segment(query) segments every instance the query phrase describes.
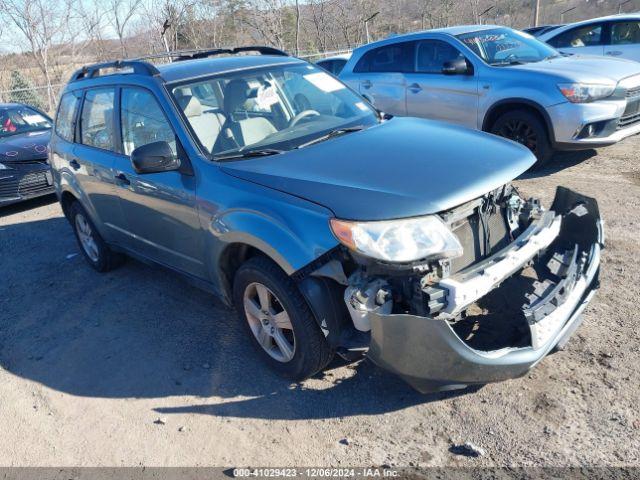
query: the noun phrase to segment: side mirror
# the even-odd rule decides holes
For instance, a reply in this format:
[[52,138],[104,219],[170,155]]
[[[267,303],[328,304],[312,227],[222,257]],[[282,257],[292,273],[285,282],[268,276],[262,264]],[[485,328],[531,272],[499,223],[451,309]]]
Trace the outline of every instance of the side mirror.
[[136,172],[141,174],[148,173],[153,173],[177,170],[180,169],[181,164],[180,160],[173,152],[169,144],[164,141],[158,141],[138,147],[131,154],[131,161]]
[[452,61],[448,61],[443,64],[442,73],[446,75],[467,75],[472,73],[472,71],[467,63],[466,58],[458,58]]

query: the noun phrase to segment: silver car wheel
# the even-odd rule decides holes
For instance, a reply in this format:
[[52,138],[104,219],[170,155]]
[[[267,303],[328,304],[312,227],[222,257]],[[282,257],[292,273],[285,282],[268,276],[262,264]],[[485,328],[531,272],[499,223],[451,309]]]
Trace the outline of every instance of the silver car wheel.
[[75,217],[75,224],[81,246],[87,255],[93,262],[97,262],[99,258],[99,250],[94,238],[92,229],[88,221],[82,214],[78,213]]
[[275,294],[263,284],[255,282],[248,285],[244,291],[243,302],[245,314],[251,330],[261,347],[274,359],[283,363],[289,362],[295,354],[296,343],[292,324],[288,314]]

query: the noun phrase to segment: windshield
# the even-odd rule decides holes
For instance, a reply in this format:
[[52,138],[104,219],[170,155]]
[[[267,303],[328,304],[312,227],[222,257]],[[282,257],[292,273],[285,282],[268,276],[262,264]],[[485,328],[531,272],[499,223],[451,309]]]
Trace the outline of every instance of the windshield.
[[322,70],[308,64],[274,66],[230,73],[195,82],[183,83],[171,89],[178,105],[182,110],[199,142],[213,158],[229,157],[235,153],[246,152],[276,153],[312,144],[314,140],[324,137],[328,139],[339,130],[344,133],[376,124],[379,120],[376,111],[342,83]]
[[539,41],[527,34],[506,28],[497,28],[458,35],[457,37],[487,63],[491,65],[509,65],[536,62],[561,55],[555,49]]
[[44,130],[50,129],[52,125],[49,119],[39,112],[34,109],[24,106],[0,107],[0,138],[22,133]]

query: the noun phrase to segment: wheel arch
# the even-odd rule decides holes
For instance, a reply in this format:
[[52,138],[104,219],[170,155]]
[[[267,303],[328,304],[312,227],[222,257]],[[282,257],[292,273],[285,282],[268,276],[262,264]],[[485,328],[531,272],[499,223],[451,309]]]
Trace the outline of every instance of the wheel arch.
[[78,200],[77,196],[69,190],[63,190],[60,196],[60,201],[61,207],[66,218],[69,219],[71,206],[74,202]]
[[550,142],[553,147],[556,144],[552,122],[550,117],[544,108],[536,102],[525,98],[507,98],[494,103],[487,111],[482,122],[482,130],[488,132],[497,119],[503,114],[511,110],[520,109],[526,110],[536,115],[542,122],[545,127]]

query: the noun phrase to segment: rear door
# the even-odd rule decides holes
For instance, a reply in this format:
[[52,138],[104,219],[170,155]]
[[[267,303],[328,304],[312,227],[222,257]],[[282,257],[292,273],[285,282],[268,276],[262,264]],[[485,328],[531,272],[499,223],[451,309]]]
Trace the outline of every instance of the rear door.
[[[57,177],[63,169],[72,170],[71,163],[75,160],[76,122],[76,118],[82,98],[82,91],[64,93],[60,100],[50,145],[51,156],[50,161],[52,168],[53,175]],[[56,178],[56,183],[61,184],[60,178]]]
[[604,46],[606,34],[605,29],[605,23],[599,22],[586,25],[574,27],[557,34],[548,40],[547,43],[564,53],[568,53],[586,55],[604,55]]
[[478,78],[475,74],[463,75],[444,75],[442,70],[445,63],[464,57],[460,51],[454,46],[445,41],[430,39],[416,42],[414,52],[414,73],[406,73],[407,91],[407,115],[411,116],[436,119],[477,129],[478,89]]
[[77,137],[79,141],[73,148],[73,154],[70,158],[69,165],[84,197],[85,208],[92,210],[92,217],[105,240],[112,243],[121,243],[124,239],[121,233],[124,221],[117,197],[115,196],[113,167],[117,156],[115,122],[115,87],[96,87],[85,91],[79,118]]
[[361,95],[367,98],[375,107],[384,112],[394,115],[403,116],[407,115],[406,100],[406,83],[405,72],[410,70],[413,43],[409,42],[401,42],[376,48],[365,53],[353,69],[358,81],[358,89]]
[[604,47],[604,51],[605,55],[627,59],[635,61],[640,61],[640,20],[629,20],[625,21],[620,21],[610,22],[609,27],[609,40]]
[[130,155],[136,148],[158,141],[167,141],[176,155],[183,156],[183,160],[187,161],[175,133],[162,108],[152,92],[144,88],[127,86],[120,89],[119,96],[118,136],[120,141],[121,153],[115,160],[115,183],[120,201],[121,210],[126,220],[124,231],[128,238],[128,246],[135,252],[159,263],[200,278],[207,278],[204,260],[203,234],[197,213],[196,196],[196,177],[176,171],[140,174],[132,166]]

